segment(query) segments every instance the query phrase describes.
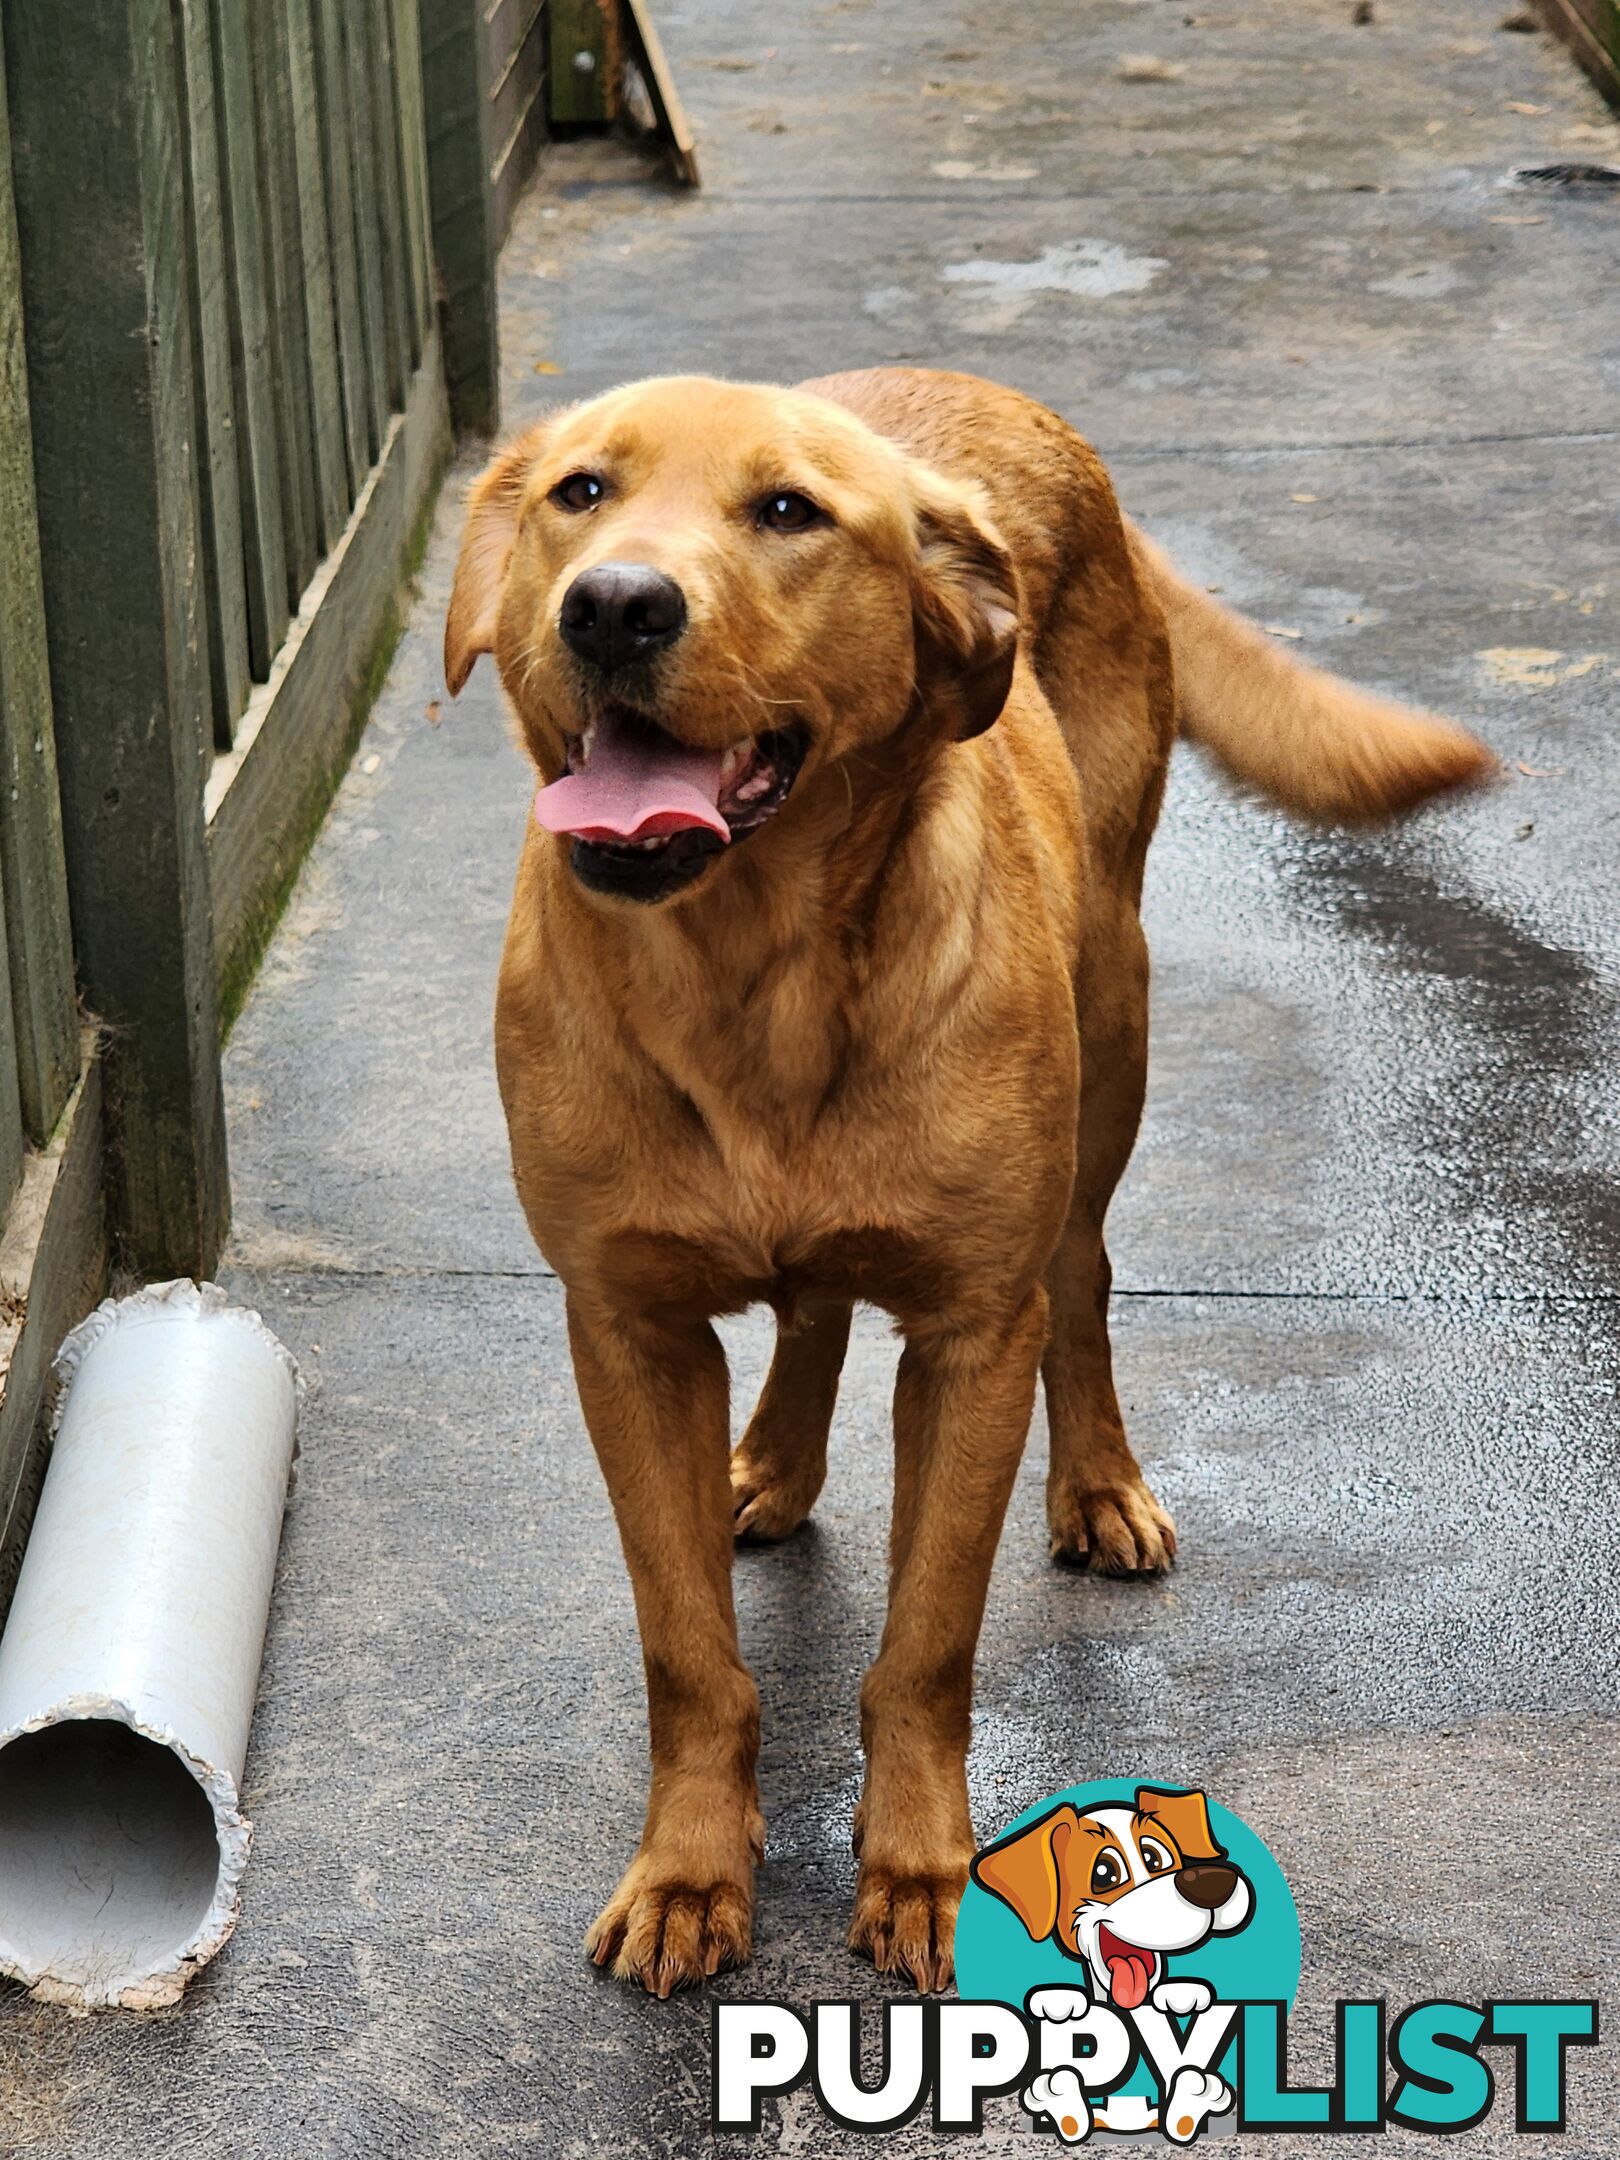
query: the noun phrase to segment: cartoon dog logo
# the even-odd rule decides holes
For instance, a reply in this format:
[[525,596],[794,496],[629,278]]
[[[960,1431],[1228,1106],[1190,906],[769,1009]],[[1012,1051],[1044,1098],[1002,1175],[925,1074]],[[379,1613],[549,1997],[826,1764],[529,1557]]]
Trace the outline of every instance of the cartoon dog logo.
[[1233,1934],[1246,1924],[1254,1907],[1251,1886],[1214,1839],[1205,1794],[1138,1787],[1134,1805],[1100,1805],[1080,1813],[1068,1802],[978,1855],[970,1871],[978,1884],[1011,1908],[1036,1943],[1049,1938],[1086,1969],[1095,1996],[1124,2012],[1139,2007],[1166,1973],[1167,1957],[1196,1948],[1214,1934]]
[[[1213,2002],[1213,1990],[1201,1980],[1169,1978],[1166,1959],[1247,1925],[1254,1903],[1251,1885],[1214,1839],[1205,1794],[1139,1786],[1133,1806],[1104,1803],[1081,1812],[1068,1802],[977,1856],[971,1870],[975,1882],[1011,1908],[1035,1943],[1049,1939],[1085,1968],[1092,1998],[1127,2014],[1150,2002],[1154,2010],[1178,2017],[1197,2016]],[[1021,2096],[1027,2111],[1049,2122],[1066,2145],[1081,2143],[1094,2128],[1131,2134],[1160,2128],[1175,2145],[1191,2144],[1210,2117],[1230,2111],[1235,2095],[1216,2073],[1187,2064],[1176,2072],[1159,2111],[1140,2096],[1117,2095],[1104,2106],[1090,2106],[1080,2071],[1066,2066],[1042,2073]],[[1086,1993],[1058,1986],[1032,1991],[1027,2008],[1037,2018],[1065,2024],[1085,2016]]]

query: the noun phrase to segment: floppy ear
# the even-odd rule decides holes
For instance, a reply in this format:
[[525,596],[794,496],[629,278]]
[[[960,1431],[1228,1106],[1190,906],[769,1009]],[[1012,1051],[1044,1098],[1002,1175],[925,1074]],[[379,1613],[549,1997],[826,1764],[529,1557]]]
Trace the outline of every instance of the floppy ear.
[[1180,1792],[1151,1788],[1138,1788],[1135,1802],[1138,1812],[1156,1817],[1169,1832],[1184,1860],[1190,1863],[1225,1858],[1224,1850],[1214,1840],[1206,1799],[1202,1791]]
[[478,657],[491,651],[505,575],[517,533],[528,473],[550,422],[533,427],[490,461],[469,491],[463,537],[445,626],[443,671],[452,697],[461,691]]
[[1063,1854],[1079,1816],[1072,1804],[1065,1803],[1029,1827],[981,1853],[972,1864],[970,1872],[980,1886],[1007,1904],[1017,1915],[1033,1941],[1041,1942],[1054,1932],[1061,1907],[1061,1866]]
[[920,487],[916,521],[917,554],[914,609],[920,686],[931,703],[947,701],[955,705],[955,739],[964,740],[986,731],[1000,715],[1010,690],[1016,658],[1019,621],[1017,578],[1009,552],[973,495],[933,474],[925,474]]

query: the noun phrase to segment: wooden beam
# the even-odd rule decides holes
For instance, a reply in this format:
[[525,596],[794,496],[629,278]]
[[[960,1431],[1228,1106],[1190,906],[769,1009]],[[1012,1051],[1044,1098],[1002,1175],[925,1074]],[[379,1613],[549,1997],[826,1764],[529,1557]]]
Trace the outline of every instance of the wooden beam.
[[689,187],[701,185],[694,136],[646,0],[624,0],[630,31],[631,55],[640,68],[647,83],[661,137],[668,146],[676,176]]
[[495,270],[499,239],[491,175],[488,31],[484,8],[473,0],[420,0],[420,27],[432,229],[443,333],[443,361],[452,420],[457,429],[488,435],[498,427],[500,374]]
[[203,785],[212,739],[206,644],[196,571],[200,550],[178,62],[170,0],[113,0],[76,12],[66,37],[58,0],[5,0],[4,21],[45,604],[75,951],[86,1000],[108,1028],[111,1224],[126,1264],[147,1276],[211,1272],[227,1225],[228,1189]]
[[255,689],[230,756],[217,759],[206,792],[223,1020],[233,1018],[303,858],[349,760],[398,634],[401,592],[425,533],[425,522],[449,452],[449,426],[437,331],[431,333],[403,412],[392,420],[379,458],[338,545],[317,572],[267,684]]
[[1610,102],[1620,106],[1620,0],[1539,0],[1539,10],[1551,29],[1564,40]]
[[102,1191],[103,1124],[103,1066],[89,1031],[75,1044],[80,1076],[48,1145],[28,1158],[20,1190],[0,1235],[0,1622],[10,1599],[46,1457],[46,1415],[51,1397],[51,1367],[62,1337],[92,1307],[105,1289],[108,1255]]
[[599,127],[611,124],[619,116],[624,48],[616,0],[548,0],[548,108],[553,125]]
[[40,1146],[54,1127],[78,1071],[78,1030],[38,539],[33,460],[5,79],[0,65],[0,906],[6,921],[7,952],[0,979],[7,977],[21,1129]]

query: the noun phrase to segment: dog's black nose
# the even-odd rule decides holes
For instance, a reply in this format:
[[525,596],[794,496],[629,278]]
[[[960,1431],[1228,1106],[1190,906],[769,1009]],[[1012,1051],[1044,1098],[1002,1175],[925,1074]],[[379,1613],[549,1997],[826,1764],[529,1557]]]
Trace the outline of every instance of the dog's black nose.
[[609,560],[583,572],[570,585],[561,604],[559,627],[566,644],[583,660],[608,674],[649,657],[676,642],[686,626],[687,611],[684,593],[673,579],[649,565]]
[[1238,1871],[1229,1865],[1214,1863],[1196,1863],[1179,1868],[1174,1878],[1178,1890],[1189,1903],[1204,1910],[1214,1911],[1226,1903],[1235,1891],[1238,1881]]

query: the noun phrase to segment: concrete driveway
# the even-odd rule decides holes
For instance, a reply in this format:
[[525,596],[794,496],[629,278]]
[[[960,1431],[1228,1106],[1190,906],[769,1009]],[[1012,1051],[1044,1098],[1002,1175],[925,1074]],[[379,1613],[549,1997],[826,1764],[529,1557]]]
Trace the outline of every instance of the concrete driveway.
[[[657,11],[701,135],[705,192],[668,191],[617,148],[557,150],[521,213],[504,261],[508,421],[640,372],[686,368],[783,378],[897,359],[986,372],[1046,398],[1099,443],[1127,503],[1193,574],[1333,668],[1471,719],[1507,761],[1498,789],[1371,839],[1301,833],[1180,761],[1150,875],[1156,1030],[1148,1124],[1114,1222],[1120,1386],[1140,1452],[1181,1526],[1183,1563],[1161,1584],[1088,1581],[1046,1563],[1038,1429],[1015,1497],[984,1632],[972,1781],[981,1831],[1078,1778],[1131,1773],[1203,1782],[1271,1842],[1300,1903],[1306,1958],[1296,2076],[1325,2067],[1338,1996],[1604,1995],[1620,1938],[1620,1539],[1616,1539],[1620,768],[1620,195],[1504,185],[1515,166],[1616,157],[1616,128],[1556,46],[1499,28],[1508,0],[1380,0],[1363,26],[1347,0],[830,0],[668,0]],[[708,2151],[709,2000],[650,2003],[586,1970],[579,1939],[632,1849],[644,1783],[640,1668],[626,1579],[566,1366],[561,1305],[512,1200],[487,1038],[493,976],[527,791],[487,670],[452,710],[436,658],[458,520],[453,494],[441,507],[417,607],[360,757],[304,876],[229,1053],[238,1218],[230,1280],[287,1337],[313,1382],[248,1775],[259,1838],[238,1937],[174,2013],[86,2022],[0,1995],[0,2150],[37,2160],[311,2160]],[[875,1317],[860,1326],[814,1526],[737,1566],[742,1630],[764,1694],[763,1792],[770,1828],[753,1968],[712,1993],[880,2001],[892,1989],[845,1953],[859,1678],[880,1625],[892,1344]],[[1620,2146],[1610,2047],[1574,2059],[1570,2156]],[[767,2115],[767,2149],[856,2152],[802,2094]],[[754,1319],[733,1327],[740,1423],[766,1342]],[[1468,2153],[1532,2153],[1505,2108],[1462,2142]],[[981,2149],[1033,2150],[1004,2103]]]

